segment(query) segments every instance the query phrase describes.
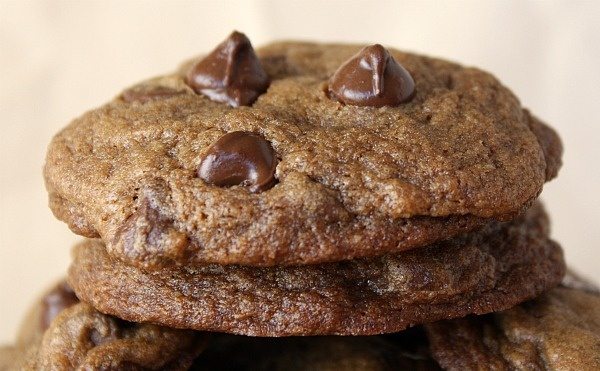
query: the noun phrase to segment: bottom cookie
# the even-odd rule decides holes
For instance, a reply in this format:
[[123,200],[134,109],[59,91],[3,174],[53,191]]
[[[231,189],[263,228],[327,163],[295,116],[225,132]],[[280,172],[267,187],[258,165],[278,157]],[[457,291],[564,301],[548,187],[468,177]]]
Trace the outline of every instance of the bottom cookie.
[[149,324],[137,324],[128,322],[100,313],[88,304],[79,302],[67,285],[60,283],[46,294],[32,309],[24,321],[15,346],[2,348],[0,352],[0,370],[16,369],[23,370],[123,370],[187,370],[204,346],[207,335],[191,331],[171,329]]
[[477,317],[473,316],[461,319],[439,322],[426,325],[432,354],[443,368],[449,370],[491,369],[498,370],[600,370],[600,291],[585,283],[567,275],[562,285],[535,299],[508,310]]
[[102,311],[133,322],[149,322],[171,327],[259,336],[334,335],[370,335],[397,332],[416,324],[506,309],[533,297],[558,284],[564,273],[564,263],[560,247],[549,238],[548,219],[540,205],[535,205],[520,217],[508,223],[493,222],[480,231],[468,234],[428,247],[367,260],[356,260],[307,266],[259,268],[255,267],[210,265],[199,267],[167,268],[152,272],[145,272],[110,257],[100,240],[86,240],[73,249],[73,261],[69,271],[69,281],[80,298]]

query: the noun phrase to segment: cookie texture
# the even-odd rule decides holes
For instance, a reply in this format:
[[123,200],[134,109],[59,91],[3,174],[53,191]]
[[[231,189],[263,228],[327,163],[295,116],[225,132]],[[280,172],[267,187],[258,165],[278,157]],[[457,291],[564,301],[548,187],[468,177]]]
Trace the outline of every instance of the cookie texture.
[[565,271],[561,248],[548,238],[548,221],[539,204],[514,221],[506,223],[493,222],[480,231],[424,248],[367,260],[359,260],[294,267],[258,267],[209,265],[200,267],[178,267],[146,272],[110,257],[100,240],[88,240],[75,247],[68,280],[78,296],[101,311],[135,322],[150,322],[171,327],[260,336],[318,335],[366,335],[395,332],[420,323],[504,309],[535,296],[559,283]]
[[271,370],[292,371],[299,370],[330,371],[347,370],[351,371],[418,370],[441,370],[429,354],[426,337],[421,328],[414,328],[400,333],[386,336],[348,337],[331,336],[327,337],[302,337],[262,338],[228,335],[215,335],[203,353],[195,360],[192,370],[250,370],[263,371]]
[[[505,219],[518,213],[538,196],[545,180],[555,176],[560,165],[561,145],[556,133],[525,111],[514,95],[489,73],[449,62],[389,49],[390,54],[413,76],[416,90],[411,100],[394,107],[363,107],[343,104],[326,96],[327,84],[334,71],[363,46],[288,42],[271,44],[256,52],[271,82],[269,88],[249,107],[232,107],[195,93],[184,80],[191,63],[183,66],[179,72],[137,84],[103,106],[82,115],[55,136],[49,147],[44,171],[52,212],[75,232],[88,237],[102,237],[110,254],[149,270],[176,263],[184,265],[212,263],[268,266],[318,263],[381,255],[426,245],[481,226],[488,218]],[[221,136],[234,131],[254,132],[270,142],[278,157],[275,186],[256,194],[241,186],[222,187],[207,183],[196,174],[203,155]]]
[[573,288],[573,280],[569,278],[569,287],[562,285],[535,299],[508,310],[483,316],[434,323],[427,325],[433,355],[443,368],[449,370],[482,369],[509,370],[600,370],[600,292],[596,290],[589,290],[589,284],[580,284]]
[[[171,329],[149,324],[134,324],[100,313],[88,304],[76,302],[69,297],[70,289],[64,283],[60,283],[42,297],[39,303],[35,304],[26,317],[14,346],[0,349],[0,369],[5,370],[132,370],[187,370],[194,359],[204,347],[205,335],[191,331]],[[48,298],[55,304],[51,307],[47,306]],[[50,314],[54,315],[49,324]]]
[[45,333],[39,346],[32,349],[23,368],[27,370],[45,370],[52,369],[61,370],[80,369],[85,370],[136,369],[159,370],[186,370],[200,350],[197,334],[180,330],[169,329],[147,324],[131,324],[98,312],[88,304],[82,303],[64,310],[53,322]]

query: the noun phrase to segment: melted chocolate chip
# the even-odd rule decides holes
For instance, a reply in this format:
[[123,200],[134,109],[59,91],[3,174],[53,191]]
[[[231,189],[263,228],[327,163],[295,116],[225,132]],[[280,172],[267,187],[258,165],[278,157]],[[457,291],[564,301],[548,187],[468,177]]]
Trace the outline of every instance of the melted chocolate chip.
[[130,103],[136,102],[145,103],[156,100],[167,99],[179,95],[185,94],[185,91],[177,90],[172,88],[159,86],[150,88],[146,87],[136,87],[125,90],[121,95],[121,97],[125,102]]
[[42,311],[40,321],[41,330],[47,329],[56,316],[65,309],[80,302],[71,287],[65,282],[61,282],[46,295],[42,300]]
[[408,71],[397,62],[382,45],[376,44],[364,48],[357,54],[351,58],[338,69],[330,80],[328,89],[330,97],[334,98],[342,103],[351,105],[380,107],[385,106],[394,106],[407,101],[413,97],[415,85],[414,81]]
[[208,183],[224,187],[239,185],[248,187],[250,191],[256,193],[264,191],[272,187],[276,181],[274,176],[277,163],[275,153],[270,143],[261,136],[252,132],[236,131],[227,134],[218,139],[206,152],[198,168],[198,176]]
[[187,74],[187,83],[193,88],[196,93],[205,95],[214,101],[227,103],[234,107],[242,105],[251,105],[260,95],[266,91],[269,85],[269,79],[253,49],[249,40],[243,33],[233,32],[230,36],[206,57],[193,66]]

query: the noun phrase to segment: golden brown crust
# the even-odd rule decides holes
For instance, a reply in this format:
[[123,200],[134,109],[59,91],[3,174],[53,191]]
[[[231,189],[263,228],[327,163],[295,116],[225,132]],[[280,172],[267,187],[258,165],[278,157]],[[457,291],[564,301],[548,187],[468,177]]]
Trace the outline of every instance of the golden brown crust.
[[[416,96],[409,102],[396,107],[373,108],[344,105],[328,99],[324,92],[326,81],[342,62],[359,50],[360,46],[299,43],[275,43],[257,51],[272,82],[268,90],[250,107],[233,108],[196,94],[183,82],[182,72],[144,82],[104,106],[83,115],[55,136],[49,148],[44,172],[53,212],[76,232],[89,237],[103,237],[111,254],[148,269],[174,262],[185,264],[208,263],[262,265],[317,263],[377,255],[430,244],[481,225],[484,218],[512,216],[537,197],[546,178],[555,175],[561,157],[555,133],[541,123],[530,128],[529,117],[512,93],[486,72],[440,60],[391,50],[394,58],[404,65],[416,81]],[[271,142],[280,160],[275,174],[279,183],[267,191],[255,195],[242,187],[221,188],[204,183],[195,173],[203,152],[224,133],[238,130],[257,132]],[[138,210],[148,202],[164,222],[164,228],[156,228]]]
[[505,311],[487,315],[429,324],[427,328],[432,346],[432,352],[437,361],[447,370],[482,369],[511,370],[600,370],[600,295],[598,291],[581,289],[590,285],[584,284],[577,289],[560,286],[531,301]]
[[424,248],[368,260],[358,260],[307,266],[258,268],[254,267],[209,265],[200,267],[167,268],[147,273],[110,257],[99,240],[87,240],[74,248],[74,260],[69,272],[69,280],[77,295],[102,311],[134,322],[151,322],[172,327],[262,336],[315,335],[339,334],[363,335],[396,332],[414,324],[504,309],[530,298],[557,284],[565,271],[561,250],[548,236],[548,221],[540,206],[534,206],[525,214],[510,223],[491,223],[481,231]]

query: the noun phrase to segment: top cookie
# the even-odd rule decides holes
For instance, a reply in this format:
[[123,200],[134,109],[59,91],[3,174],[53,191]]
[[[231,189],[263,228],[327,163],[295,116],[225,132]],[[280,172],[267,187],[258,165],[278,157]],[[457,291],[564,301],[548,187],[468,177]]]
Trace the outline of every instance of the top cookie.
[[524,110],[515,96],[489,73],[449,62],[375,46],[344,45],[289,42],[271,44],[255,52],[236,33],[200,63],[187,63],[178,72],[138,84],[103,106],[81,116],[55,136],[48,150],[45,173],[52,211],[78,234],[103,238],[112,254],[148,267],[175,262],[186,264],[210,263],[263,265],[316,263],[369,256],[425,245],[481,225],[488,218],[506,218],[520,211],[539,195],[545,180],[555,176],[560,165],[561,145],[555,133]]

